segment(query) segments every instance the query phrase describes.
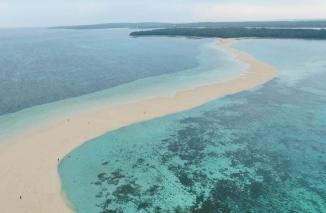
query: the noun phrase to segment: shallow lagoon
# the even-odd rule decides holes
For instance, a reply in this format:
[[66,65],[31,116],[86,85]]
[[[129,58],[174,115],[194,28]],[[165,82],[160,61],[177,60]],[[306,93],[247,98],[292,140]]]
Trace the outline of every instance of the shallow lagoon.
[[[315,42],[300,40],[247,40],[239,42],[236,46],[279,68],[281,73],[279,77],[260,87],[214,101],[195,109],[146,122],[137,124],[108,133],[83,145],[67,156],[61,163],[59,169],[64,189],[77,212],[245,212],[326,212],[326,206],[326,121],[326,72],[325,62],[326,48],[320,48],[325,42]],[[285,60],[283,51],[287,51],[289,60]],[[321,54],[310,54],[319,48]],[[291,45],[292,51],[288,51]]]

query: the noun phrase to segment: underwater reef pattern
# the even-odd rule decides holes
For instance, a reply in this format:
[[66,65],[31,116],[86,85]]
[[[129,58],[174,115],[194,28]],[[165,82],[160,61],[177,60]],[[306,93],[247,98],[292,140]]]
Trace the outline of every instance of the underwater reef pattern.
[[83,145],[65,158],[59,169],[67,195],[75,207],[77,212],[111,213],[142,212],[208,213],[241,212],[326,212],[326,93],[326,74],[318,74],[305,79],[294,85],[289,86],[276,79],[258,88],[222,98],[195,109],[158,119],[137,124],[111,132]]

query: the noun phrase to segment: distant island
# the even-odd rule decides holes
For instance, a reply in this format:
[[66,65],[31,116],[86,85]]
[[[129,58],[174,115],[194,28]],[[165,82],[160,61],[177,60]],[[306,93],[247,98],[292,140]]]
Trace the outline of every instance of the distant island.
[[58,29],[74,29],[78,30],[89,29],[100,29],[121,28],[138,29],[161,28],[293,28],[326,28],[326,20],[311,20],[309,21],[262,21],[240,22],[205,22],[183,23],[173,23],[151,22],[129,23],[109,23],[86,25],[65,26],[53,27],[51,28]]
[[[85,25],[65,26],[51,27],[51,29],[70,29],[79,30],[98,29],[109,29],[120,28],[139,29],[159,28],[163,28],[174,27],[177,25],[168,23],[148,22],[143,22],[145,23],[109,23],[99,24]],[[325,23],[325,28],[326,26],[326,21]]]
[[272,38],[295,39],[326,39],[326,29],[301,29],[263,28],[233,28],[227,27],[229,28],[172,28],[158,29],[142,31],[133,32],[129,35],[134,36],[176,36],[199,37],[209,37],[232,38]]
[[209,37],[232,38],[285,38],[292,39],[290,38],[303,39],[326,39],[326,20],[317,20],[313,21],[264,21],[242,22],[207,22],[185,23],[170,23],[152,22],[130,23],[110,23],[87,25],[66,26],[52,27],[52,29],[70,29],[74,30],[107,29],[120,28],[137,29],[140,31],[133,32],[129,35],[134,36],[176,36],[199,37]]

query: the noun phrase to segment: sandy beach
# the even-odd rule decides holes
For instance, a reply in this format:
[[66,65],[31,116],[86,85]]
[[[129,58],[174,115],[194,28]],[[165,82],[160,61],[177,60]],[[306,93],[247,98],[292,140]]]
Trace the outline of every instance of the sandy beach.
[[57,169],[59,163],[58,159],[61,159],[70,152],[85,142],[112,130],[138,122],[148,120],[199,106],[211,100],[258,86],[272,79],[277,75],[278,71],[272,66],[259,61],[250,55],[230,47],[237,40],[229,39],[223,39],[218,43],[222,48],[239,60],[249,65],[245,73],[239,77],[225,82],[195,88],[190,90],[177,92],[173,97],[157,97],[132,103],[124,104],[79,112],[70,115],[69,117],[65,116],[31,129],[27,130],[22,134],[12,137],[3,143],[0,147],[0,194],[1,212],[6,213],[20,212],[37,213],[58,213],[73,212],[63,193]]

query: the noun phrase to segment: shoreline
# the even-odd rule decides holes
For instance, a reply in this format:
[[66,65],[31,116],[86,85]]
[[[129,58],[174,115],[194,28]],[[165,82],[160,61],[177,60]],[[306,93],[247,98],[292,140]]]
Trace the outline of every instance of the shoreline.
[[[102,90],[93,92],[79,96],[72,97],[48,103],[40,104],[14,112],[0,115],[0,148],[3,141],[7,141],[8,138],[24,133],[29,129],[33,129],[39,125],[51,122],[54,120],[80,112],[93,110],[114,105],[123,104],[144,100],[160,96],[173,96],[178,91],[188,90],[196,87],[218,83],[233,79],[241,75],[246,69],[246,65],[236,60],[223,50],[216,45],[216,39],[199,45],[198,48],[199,52],[193,60],[197,61],[197,65],[177,72],[163,74],[156,76],[149,76]],[[221,60],[226,63],[219,69]]]
[[[68,202],[62,189],[57,167],[59,163],[58,158],[61,159],[82,144],[105,133],[131,124],[156,118],[175,113],[196,107],[218,98],[252,88],[262,84],[272,79],[277,75],[278,71],[272,66],[259,61],[250,55],[230,47],[237,41],[232,39],[221,39],[219,44],[221,48],[237,59],[249,65],[245,73],[234,79],[215,84],[197,87],[193,89],[177,92],[173,97],[156,97],[136,102],[110,106],[95,110],[85,111],[67,116],[61,118],[26,131],[24,133],[9,139],[4,146],[0,146],[0,166],[2,169],[0,173],[1,180],[0,185],[0,200],[2,204],[1,208],[3,212],[31,212],[35,213],[52,212],[57,212],[64,213],[73,211]],[[18,198],[22,195],[22,199]]]

